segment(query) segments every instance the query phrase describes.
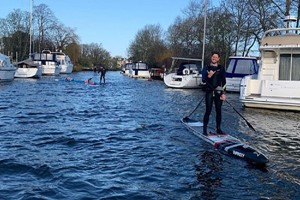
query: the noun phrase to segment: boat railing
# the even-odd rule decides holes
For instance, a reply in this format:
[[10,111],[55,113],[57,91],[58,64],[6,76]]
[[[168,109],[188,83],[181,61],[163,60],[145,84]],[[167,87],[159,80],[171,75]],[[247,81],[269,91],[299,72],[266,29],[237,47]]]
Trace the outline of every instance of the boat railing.
[[294,28],[280,28],[267,30],[264,34],[263,38],[266,37],[280,35],[299,35],[300,33],[300,28],[296,28],[296,27]]
[[261,41],[261,48],[266,47],[278,47],[282,48],[287,47],[300,47],[300,28],[282,28],[278,29],[273,29],[266,32],[263,37]]

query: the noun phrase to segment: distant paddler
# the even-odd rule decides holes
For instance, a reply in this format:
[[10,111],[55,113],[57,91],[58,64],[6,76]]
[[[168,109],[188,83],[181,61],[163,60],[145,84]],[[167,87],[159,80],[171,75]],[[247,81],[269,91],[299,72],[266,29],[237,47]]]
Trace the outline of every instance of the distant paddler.
[[94,78],[90,78],[84,81],[85,84],[95,85],[95,83],[93,79]]

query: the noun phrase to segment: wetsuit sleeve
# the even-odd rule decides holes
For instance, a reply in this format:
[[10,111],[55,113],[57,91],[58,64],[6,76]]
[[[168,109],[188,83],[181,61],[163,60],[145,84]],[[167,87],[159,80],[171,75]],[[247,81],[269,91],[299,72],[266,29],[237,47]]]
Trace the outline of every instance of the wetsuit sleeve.
[[222,84],[224,92],[226,91],[226,71],[224,65],[222,68],[222,73],[223,71],[222,76]]
[[208,74],[207,70],[208,70],[207,66],[204,66],[201,73],[202,73],[202,82],[205,83],[207,82],[208,78]]

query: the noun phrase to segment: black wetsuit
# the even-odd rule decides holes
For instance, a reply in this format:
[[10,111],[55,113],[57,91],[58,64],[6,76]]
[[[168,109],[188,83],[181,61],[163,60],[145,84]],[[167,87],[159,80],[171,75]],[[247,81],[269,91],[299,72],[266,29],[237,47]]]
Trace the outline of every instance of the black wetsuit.
[[[216,66],[218,67],[212,66],[205,66],[202,71],[202,78],[204,83],[206,83],[205,89],[206,93],[205,99],[206,105],[206,110],[203,121],[203,134],[207,134],[207,126],[209,121],[209,117],[212,109],[213,103],[214,101],[216,113],[216,125],[217,131],[218,133],[222,133],[221,128],[221,123],[222,115],[221,111],[222,103],[223,102],[220,98],[220,96],[224,93],[226,84],[226,72],[224,67],[220,65]],[[208,71],[211,71],[209,70],[215,71],[214,75],[210,78],[208,78]]]
[[105,79],[106,69],[103,67],[102,69],[101,67],[99,71],[100,75],[100,84],[102,82],[102,78],[105,84]]

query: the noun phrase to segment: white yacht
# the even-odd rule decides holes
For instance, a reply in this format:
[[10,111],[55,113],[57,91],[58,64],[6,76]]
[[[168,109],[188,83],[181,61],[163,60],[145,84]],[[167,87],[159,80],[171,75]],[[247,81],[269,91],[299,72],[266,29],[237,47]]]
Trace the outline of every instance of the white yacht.
[[42,74],[45,75],[55,75],[55,76],[59,75],[62,68],[61,67],[57,61],[56,59],[56,55],[50,51],[48,50],[43,50],[42,53],[37,53],[33,54],[33,59],[34,63],[36,63],[42,66]]
[[201,67],[202,59],[189,58],[177,57],[172,57],[172,64],[169,71],[168,72],[164,74],[164,78],[163,78],[165,85],[171,88],[192,89],[200,88],[204,85],[206,85],[202,82]]
[[72,73],[73,69],[73,64],[69,56],[62,52],[53,52],[54,55],[55,53],[56,60],[59,64],[61,66],[61,70],[60,73],[64,74],[68,74]]
[[137,63],[133,63],[131,69],[130,67],[128,76],[134,78],[143,78],[147,79],[151,78],[148,65],[146,63],[140,62],[135,62]]
[[122,69],[122,73],[125,75],[129,76],[130,72],[130,70],[132,70],[134,64],[130,62],[131,63],[125,63],[127,64],[123,65]]
[[28,59],[15,63],[15,66],[17,66],[17,68],[16,72],[14,76],[16,78],[40,78],[42,75],[42,66],[38,64],[33,62],[32,60]]
[[232,92],[239,92],[240,90],[240,84],[241,80],[244,76],[249,75],[257,74],[258,72],[259,65],[256,57],[233,56],[230,56],[229,59],[229,63],[227,67],[226,74],[226,90]]
[[0,53],[0,82],[11,81],[14,79],[15,71],[16,73],[16,68],[11,62],[9,57],[5,55]]
[[[257,76],[247,76],[242,79],[240,91],[240,99],[245,107],[251,107],[286,110],[300,111],[300,34],[299,36],[300,28],[294,28],[288,25],[287,28],[279,28],[266,31],[261,41],[260,47],[261,61],[259,71]],[[289,24],[296,22],[296,18],[288,17],[284,20]]]

